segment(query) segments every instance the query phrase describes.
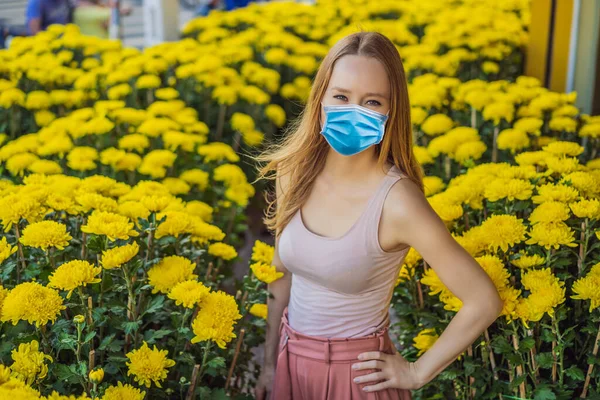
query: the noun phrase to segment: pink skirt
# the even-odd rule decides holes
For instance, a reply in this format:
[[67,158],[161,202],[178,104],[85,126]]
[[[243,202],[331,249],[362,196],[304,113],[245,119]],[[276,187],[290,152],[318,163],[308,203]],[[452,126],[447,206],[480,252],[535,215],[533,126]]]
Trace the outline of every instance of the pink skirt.
[[367,351],[382,351],[390,354],[394,353],[393,344],[388,333],[389,325],[370,335],[358,338],[326,338],[302,334],[289,327],[286,307],[279,327],[280,339],[273,387],[269,400],[412,400],[411,392],[406,389],[385,389],[372,392],[363,392],[363,387],[373,385],[381,381],[358,383],[352,382],[355,377],[372,373],[379,369],[352,370],[351,365],[359,361],[357,355]]

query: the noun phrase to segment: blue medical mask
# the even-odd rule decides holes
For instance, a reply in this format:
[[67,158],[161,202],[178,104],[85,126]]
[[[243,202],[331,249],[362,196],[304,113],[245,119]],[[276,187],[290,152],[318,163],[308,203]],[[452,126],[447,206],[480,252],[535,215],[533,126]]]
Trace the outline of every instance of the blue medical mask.
[[375,144],[379,144],[382,141],[388,116],[369,109],[356,104],[349,104],[345,105],[333,105],[323,106],[326,118],[320,133],[322,134],[333,149],[344,156],[348,156],[357,154]]

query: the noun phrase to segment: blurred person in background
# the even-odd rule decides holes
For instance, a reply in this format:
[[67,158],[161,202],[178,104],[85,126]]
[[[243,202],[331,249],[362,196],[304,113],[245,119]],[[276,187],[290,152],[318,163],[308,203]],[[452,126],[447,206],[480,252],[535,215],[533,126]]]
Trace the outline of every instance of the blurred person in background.
[[49,25],[56,24],[66,24],[72,22],[74,6],[71,0],[28,0],[25,15],[25,26],[4,26],[0,25],[0,48],[4,48],[6,43],[14,36],[21,36],[34,35],[41,31],[45,30]]
[[[73,22],[79,26],[81,34],[90,36],[94,36],[102,38],[109,38],[109,30],[111,15],[113,7],[116,7],[116,3],[113,1],[107,3],[101,0],[80,0],[77,4],[77,6],[73,13]],[[120,15],[129,15],[131,12],[131,7],[125,6],[120,8]]]
[[67,24],[72,22],[74,6],[73,2],[70,0],[29,0],[26,9],[26,24],[27,34],[34,35],[41,31],[46,29],[49,25],[56,24]]
[[252,2],[267,2],[264,0],[200,0],[197,8],[196,9],[196,16],[206,16],[212,10],[219,9],[229,11],[239,8],[245,7]]

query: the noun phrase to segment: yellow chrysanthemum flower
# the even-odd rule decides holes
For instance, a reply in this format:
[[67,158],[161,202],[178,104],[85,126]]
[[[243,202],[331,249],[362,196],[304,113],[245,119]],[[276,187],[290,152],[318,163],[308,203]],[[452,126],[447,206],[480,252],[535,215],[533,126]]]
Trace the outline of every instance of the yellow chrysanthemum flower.
[[503,252],[507,252],[509,248],[525,240],[526,227],[524,226],[522,218],[521,220],[512,215],[494,215],[485,220],[481,225],[480,234],[482,240],[490,251],[497,252],[500,248]]
[[261,241],[256,240],[252,250],[251,260],[256,262],[260,262],[271,265],[274,254],[274,247],[267,244]]
[[583,199],[577,202],[571,203],[570,202],[569,206],[575,215],[580,218],[600,219],[600,201],[597,199],[591,199],[587,200]]
[[209,245],[208,250],[208,254],[217,257],[221,258],[227,261],[231,260],[237,257],[237,252],[233,246],[223,243],[219,242],[217,243],[213,243]]
[[152,351],[148,346],[145,340],[141,348],[133,350],[125,355],[130,361],[125,364],[129,367],[127,375],[133,375],[136,382],[149,388],[153,382],[157,387],[162,388],[161,383],[167,376],[168,371],[167,369],[175,365],[175,361],[167,358],[168,354],[168,350],[158,350],[155,344]]
[[144,400],[146,392],[143,391],[128,384],[123,385],[122,382],[118,382],[118,386],[111,386],[107,387],[101,400]]
[[252,304],[249,310],[250,314],[260,318],[267,319],[268,313],[268,308],[267,304],[262,304],[254,303],[256,304]]
[[40,200],[30,195],[10,194],[0,199],[0,219],[5,228],[4,231],[7,232],[13,225],[18,223],[21,219],[25,219],[30,223],[35,223],[42,219],[46,211]]
[[572,289],[575,295],[571,296],[572,299],[586,300],[590,300],[589,312],[591,313],[596,308],[600,307],[600,262],[593,266],[587,275],[574,282]]
[[508,286],[509,282],[510,273],[504,266],[504,264],[501,259],[495,256],[491,255],[484,255],[475,259],[491,279],[498,290],[502,289]]
[[420,331],[417,336],[413,338],[413,346],[418,350],[417,357],[424,353],[433,346],[439,337],[434,328],[428,328]]
[[584,147],[575,142],[559,141],[555,141],[543,147],[542,150],[551,154],[563,157],[568,156],[574,157],[580,155],[584,151]]
[[180,235],[192,232],[194,218],[185,212],[179,211],[166,211],[166,212],[158,214],[158,218],[166,217],[166,220],[161,223],[156,230],[155,237],[159,239],[165,236],[179,237]]
[[175,301],[176,305],[180,305],[187,308],[194,308],[195,304],[200,304],[205,297],[210,292],[210,288],[195,280],[187,280],[178,283],[171,289],[168,295],[169,298]]
[[117,211],[118,203],[114,199],[95,193],[82,192],[75,195],[75,199],[82,207],[83,211],[87,212],[91,210],[95,210],[113,212]]
[[206,223],[200,220],[194,220],[192,226],[192,235],[191,240],[196,243],[202,245],[209,241],[219,241],[224,239],[225,234],[218,226]]
[[526,132],[516,129],[505,129],[498,134],[497,141],[498,149],[503,150],[510,150],[511,154],[515,154],[517,151],[528,148],[530,145],[530,141],[528,136]]
[[421,126],[421,130],[425,133],[430,136],[435,136],[440,135],[450,130],[455,125],[451,118],[444,114],[435,114],[430,116],[423,122]]
[[578,190],[572,187],[561,184],[556,184],[548,183],[537,187],[538,195],[532,196],[532,201],[536,204],[540,204],[546,201],[559,201],[564,203],[568,203],[573,202],[577,200],[579,196]]
[[137,242],[133,242],[133,243],[103,251],[102,255],[101,264],[104,269],[111,269],[120,267],[124,264],[128,262],[139,253],[139,246]]
[[11,378],[9,382],[0,386],[0,398],[7,399],[39,400],[41,395],[38,390],[36,390],[29,386],[28,386],[23,382],[15,378]]
[[48,286],[62,290],[68,291],[67,299],[71,298],[72,291],[77,288],[89,284],[98,283],[102,280],[96,276],[101,273],[102,267],[95,267],[87,261],[79,260],[73,260],[59,266],[52,274],[49,278],[49,282]]
[[37,340],[33,340],[28,343],[20,343],[18,349],[12,350],[11,355],[13,363],[10,367],[14,376],[29,385],[46,377],[49,368],[45,362],[46,360],[53,361],[52,357],[39,351],[39,344]]
[[118,239],[124,240],[128,240],[130,236],[134,237],[139,236],[139,233],[133,229],[134,225],[127,217],[117,214],[109,212],[95,210],[88,218],[87,223],[81,227],[81,231],[90,234],[103,235],[107,236],[110,241],[114,241]]
[[405,263],[406,264],[403,264],[399,270],[397,278],[395,283],[394,286],[397,286],[402,283],[410,280],[414,277],[415,269]]
[[541,222],[550,223],[552,222],[565,221],[569,219],[570,215],[569,209],[566,204],[556,201],[548,201],[541,204],[534,209],[531,214],[529,218],[530,223],[533,224]]
[[510,103],[506,102],[494,102],[496,103],[491,103],[485,106],[483,110],[483,116],[485,120],[493,121],[494,125],[499,125],[502,119],[508,122],[512,122],[514,115],[514,105]]
[[36,282],[25,282],[14,287],[7,295],[3,303],[1,320],[5,322],[10,321],[15,325],[21,320],[25,320],[38,327],[46,324],[50,321],[54,322],[60,313],[65,307],[62,299],[57,291],[53,289],[45,287]]
[[537,244],[546,248],[547,249],[553,248],[557,249],[561,246],[577,247],[576,246],[573,230],[563,222],[553,223],[547,223],[541,222],[534,225],[528,233],[530,237],[526,242],[528,244]]
[[164,258],[158,263],[151,268],[148,272],[148,279],[150,284],[153,288],[152,293],[167,293],[178,283],[188,280],[194,280],[198,276],[194,274],[195,266],[190,260],[180,256],[170,256]]
[[214,209],[209,205],[201,201],[197,200],[193,200],[186,203],[185,208],[186,212],[192,215],[200,218],[204,221],[209,222],[212,220],[212,216]]
[[515,309],[515,316],[521,319],[526,327],[529,327],[527,323],[529,321],[539,321],[546,313],[552,317],[554,314],[554,308],[565,301],[565,288],[557,284],[551,284],[543,287],[538,290],[533,292],[526,298],[521,298]]
[[118,205],[117,213],[122,215],[137,223],[139,218],[147,220],[150,215],[150,211],[145,207],[138,202],[132,201],[127,201]]
[[236,112],[232,115],[231,120],[231,126],[233,129],[242,133],[250,132],[255,129],[255,125],[254,121],[251,116],[240,112]]
[[161,83],[160,79],[158,76],[154,75],[142,75],[137,79],[136,86],[139,89],[151,89],[160,87]]
[[271,283],[276,280],[284,276],[284,272],[278,272],[275,266],[271,265],[261,262],[256,262],[250,266],[252,271],[258,280],[267,283]]
[[205,190],[208,186],[209,180],[209,176],[208,172],[198,169],[191,169],[183,172],[180,176],[181,179],[190,184],[197,186],[200,191]]
[[2,237],[0,240],[0,264],[6,260],[11,255],[17,251],[17,246],[11,246],[7,241],[6,237]]
[[231,146],[225,143],[219,142],[213,142],[205,145],[199,146],[197,151],[199,155],[203,156],[204,161],[208,163],[214,161],[219,162],[225,160],[229,162],[235,162],[239,161],[239,156],[235,152]]
[[479,160],[483,155],[487,149],[487,147],[485,143],[481,141],[472,141],[460,144],[456,149],[452,158],[458,162],[464,165],[466,164],[468,160]]
[[539,266],[545,263],[546,259],[544,257],[537,255],[529,255],[524,252],[525,251],[521,251],[517,254],[518,258],[512,259],[510,263],[522,269],[526,269],[534,267]]
[[214,342],[222,349],[226,349],[226,344],[236,337],[233,329],[235,322],[243,316],[240,313],[234,297],[222,291],[210,292],[202,302],[202,306],[196,317],[192,323],[192,328],[195,335],[191,340],[192,343],[197,343],[203,341],[210,340]]
[[45,250],[51,247],[55,247],[61,250],[68,246],[72,237],[67,231],[66,225],[53,221],[42,221],[28,225],[23,231],[23,234],[19,241],[24,245],[39,248]]
[[493,201],[497,201],[505,198],[511,201],[518,200],[526,200],[531,197],[533,190],[533,186],[529,181],[521,179],[495,179],[485,187],[484,195],[486,199]]
[[91,382],[97,384],[101,383],[104,377],[104,372],[103,368],[98,368],[89,372],[89,378]]
[[284,109],[280,106],[276,104],[269,104],[265,109],[265,114],[270,121],[276,126],[280,128],[284,126],[286,121],[286,115]]
[[513,316],[514,316],[516,308],[519,302],[519,297],[522,293],[521,291],[511,286],[507,286],[499,290],[499,295],[503,303],[503,308],[500,315],[506,317],[507,321],[510,321]]

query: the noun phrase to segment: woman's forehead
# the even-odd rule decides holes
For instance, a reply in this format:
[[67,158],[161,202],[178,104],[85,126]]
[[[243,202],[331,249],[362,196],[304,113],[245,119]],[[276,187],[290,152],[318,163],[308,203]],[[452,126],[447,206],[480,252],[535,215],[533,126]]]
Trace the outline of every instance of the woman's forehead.
[[341,92],[362,93],[368,92],[381,94],[385,96],[389,96],[389,89],[390,85],[388,76],[384,66],[380,61],[372,57],[352,55],[342,56],[335,64],[327,90],[335,89]]

